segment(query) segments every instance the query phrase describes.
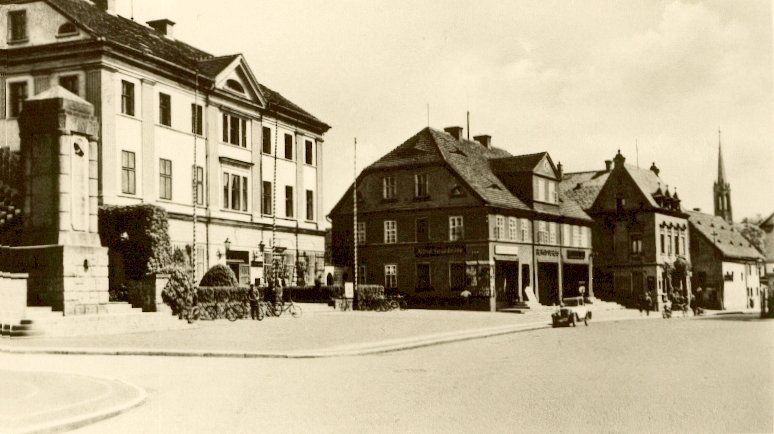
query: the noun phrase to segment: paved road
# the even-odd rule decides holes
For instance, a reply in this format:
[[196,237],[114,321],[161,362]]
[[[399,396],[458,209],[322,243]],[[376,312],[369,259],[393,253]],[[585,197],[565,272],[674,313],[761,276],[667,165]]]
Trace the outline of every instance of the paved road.
[[0,364],[8,369],[49,370],[113,377],[141,386],[150,394],[146,404],[116,417],[75,431],[79,433],[254,432],[683,432],[769,432],[774,431],[774,323],[740,315],[726,317],[597,323],[574,329],[548,329],[380,355],[306,360],[24,355],[0,354]]

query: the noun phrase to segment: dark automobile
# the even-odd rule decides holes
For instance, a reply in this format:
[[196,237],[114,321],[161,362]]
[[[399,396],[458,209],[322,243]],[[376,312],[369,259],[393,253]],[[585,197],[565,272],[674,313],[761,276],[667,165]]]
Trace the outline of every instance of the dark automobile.
[[592,317],[592,313],[589,309],[590,305],[586,304],[583,297],[572,297],[568,298],[564,298],[560,307],[556,312],[552,314],[552,327],[567,326],[576,326],[578,322],[583,321],[587,326]]

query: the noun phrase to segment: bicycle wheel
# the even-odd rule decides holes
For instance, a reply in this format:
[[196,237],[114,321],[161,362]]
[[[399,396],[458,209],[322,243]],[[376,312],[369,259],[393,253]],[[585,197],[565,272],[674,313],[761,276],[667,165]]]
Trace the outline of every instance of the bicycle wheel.
[[403,300],[402,300],[398,302],[399,306],[399,309],[402,310],[406,310],[407,308],[407,302]]
[[198,306],[194,306],[189,310],[188,314],[188,318],[189,322],[197,321],[199,319],[200,315],[200,310]]
[[398,309],[399,307],[399,305],[397,301],[395,300],[390,300],[389,304],[390,310]]
[[273,312],[276,317],[280,317],[283,311],[283,304],[279,303],[275,303],[273,307],[274,311],[275,312]]
[[230,321],[236,321],[238,318],[238,314],[236,310],[238,308],[234,307],[226,307],[224,311],[224,316]]
[[288,309],[291,315],[295,318],[300,318],[302,315],[302,311],[301,307],[293,303],[291,303]]

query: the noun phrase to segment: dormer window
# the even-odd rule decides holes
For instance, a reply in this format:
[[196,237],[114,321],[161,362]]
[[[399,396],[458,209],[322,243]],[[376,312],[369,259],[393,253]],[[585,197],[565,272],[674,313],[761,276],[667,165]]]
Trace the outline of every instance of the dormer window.
[[59,28],[57,34],[57,36],[69,36],[74,35],[78,33],[78,30],[75,24],[71,23],[67,22],[69,23],[62,24]]
[[9,25],[8,30],[8,38],[9,42],[22,42],[28,40],[27,31],[26,10],[20,10],[18,11],[12,11],[8,13],[8,21]]
[[245,92],[244,87],[237,81],[233,79],[229,79],[226,83],[226,87],[230,90],[240,93],[244,94]]

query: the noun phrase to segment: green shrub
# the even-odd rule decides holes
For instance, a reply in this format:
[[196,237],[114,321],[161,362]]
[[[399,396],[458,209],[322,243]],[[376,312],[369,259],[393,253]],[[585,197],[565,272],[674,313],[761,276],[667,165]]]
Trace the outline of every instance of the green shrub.
[[200,282],[198,286],[207,287],[231,287],[238,286],[238,281],[234,273],[228,266],[221,264],[217,264],[209,269]]
[[176,267],[166,271],[170,274],[169,280],[162,293],[162,299],[172,310],[174,314],[178,314],[182,310],[185,305],[187,292],[193,288],[193,282],[190,274],[180,267]]
[[235,302],[242,303],[248,303],[248,287],[231,286],[215,287],[203,287],[197,288],[198,301],[199,305],[208,305],[220,302],[225,303]]
[[142,280],[145,276],[160,272],[172,265],[172,249],[168,233],[168,216],[165,209],[155,205],[143,204],[127,206],[102,206],[99,210],[99,234],[103,245],[118,252],[123,256],[124,264],[124,273],[128,279]]

